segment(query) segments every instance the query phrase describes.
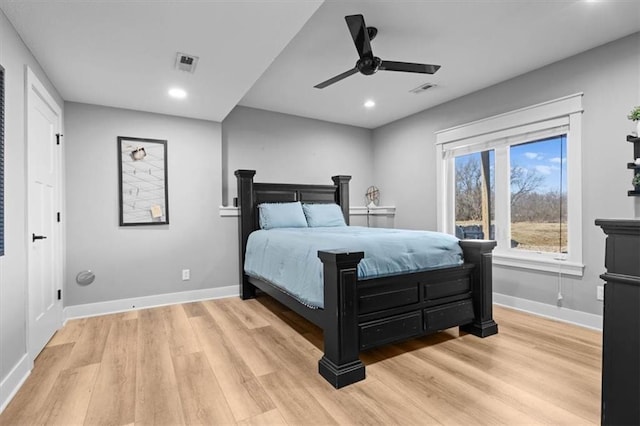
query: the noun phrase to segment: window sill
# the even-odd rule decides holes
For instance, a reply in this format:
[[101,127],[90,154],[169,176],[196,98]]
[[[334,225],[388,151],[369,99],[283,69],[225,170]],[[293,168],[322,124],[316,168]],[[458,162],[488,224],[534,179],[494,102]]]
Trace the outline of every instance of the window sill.
[[219,209],[219,213],[220,217],[239,217],[239,209],[238,207],[228,206],[220,206]]
[[368,216],[366,215],[375,216],[387,216],[391,217],[395,216],[396,206],[377,206],[373,207],[361,206],[354,206],[349,209],[350,216]]
[[560,260],[534,254],[530,255],[518,255],[510,253],[498,252],[494,251],[493,256],[493,265],[504,266],[523,269],[542,271],[558,274],[582,277],[583,275],[584,266],[582,263],[565,260]]

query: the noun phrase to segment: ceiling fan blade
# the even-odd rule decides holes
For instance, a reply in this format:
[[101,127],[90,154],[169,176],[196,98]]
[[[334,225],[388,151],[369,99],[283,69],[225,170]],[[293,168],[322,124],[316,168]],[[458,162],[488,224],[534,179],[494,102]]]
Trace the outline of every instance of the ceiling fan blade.
[[358,68],[354,66],[354,68],[340,74],[314,86],[316,88],[321,89],[333,84],[341,80],[358,72]]
[[344,16],[360,58],[368,58],[372,59],[373,55],[370,43],[369,35],[365,23],[363,15],[360,14],[356,15]]
[[440,65],[423,64],[402,62],[390,61],[385,61],[384,59],[379,67],[379,70],[384,70],[406,72],[433,74],[440,68]]

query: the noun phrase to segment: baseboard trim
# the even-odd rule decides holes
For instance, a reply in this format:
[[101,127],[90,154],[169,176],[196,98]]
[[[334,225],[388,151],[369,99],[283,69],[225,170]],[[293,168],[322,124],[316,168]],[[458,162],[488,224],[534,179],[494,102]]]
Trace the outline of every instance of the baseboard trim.
[[103,315],[168,305],[237,296],[239,295],[239,285],[220,287],[148,296],[77,305],[68,306],[64,308],[64,316],[65,320]]
[[30,375],[33,365],[27,353],[25,354],[4,379],[0,383],[0,413],[2,413]]
[[536,315],[592,329],[602,331],[603,325],[603,320],[602,316],[547,304],[497,293],[493,293],[493,300],[494,304],[511,308]]

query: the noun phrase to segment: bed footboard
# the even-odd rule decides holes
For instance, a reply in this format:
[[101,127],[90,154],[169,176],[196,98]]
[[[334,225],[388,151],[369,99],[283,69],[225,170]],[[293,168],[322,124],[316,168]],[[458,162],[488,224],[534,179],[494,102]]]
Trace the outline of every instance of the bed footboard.
[[[492,316],[492,252],[496,241],[468,240],[460,242],[464,255],[465,267],[395,276],[384,280],[378,279],[359,282],[357,276],[357,266],[365,254],[361,252],[350,253],[337,250],[317,252],[323,264],[324,282],[324,303],[322,327],[324,332],[324,355],[319,362],[319,373],[337,389],[365,379],[365,367],[359,358],[359,352],[363,349],[430,333],[457,325],[465,332],[481,337],[486,337],[498,333],[498,328]],[[369,305],[363,305],[363,296],[360,292],[366,293],[365,301],[371,299],[374,294],[379,304],[372,312]]]

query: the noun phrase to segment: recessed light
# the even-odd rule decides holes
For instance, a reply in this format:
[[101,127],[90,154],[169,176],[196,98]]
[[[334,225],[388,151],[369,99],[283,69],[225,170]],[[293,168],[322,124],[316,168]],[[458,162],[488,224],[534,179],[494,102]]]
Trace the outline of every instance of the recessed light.
[[364,106],[367,108],[372,108],[376,105],[374,101],[372,100],[367,100],[366,102],[365,100]]
[[174,98],[181,99],[185,98],[187,95],[186,91],[182,90],[184,89],[176,88],[171,88],[168,92],[169,95]]

